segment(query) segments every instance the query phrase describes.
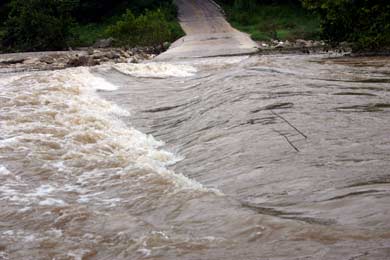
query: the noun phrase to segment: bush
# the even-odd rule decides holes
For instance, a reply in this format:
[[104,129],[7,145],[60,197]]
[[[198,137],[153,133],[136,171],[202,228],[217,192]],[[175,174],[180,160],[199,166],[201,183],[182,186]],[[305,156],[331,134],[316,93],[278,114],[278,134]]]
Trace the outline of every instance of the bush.
[[321,18],[321,28],[323,37],[330,43],[334,45],[344,41],[352,42],[355,50],[377,50],[390,45],[390,5],[389,1],[377,0],[303,0],[305,6],[318,12]]
[[220,2],[223,6],[228,18],[232,25],[238,29],[249,33],[252,39],[260,41],[279,40],[287,40],[292,41],[298,39],[310,39],[314,40],[319,38],[319,20],[318,16],[304,9],[298,0],[225,0]]
[[138,15],[142,14],[146,9],[153,10],[170,5],[172,5],[172,0],[110,0],[72,0],[78,2],[77,6],[72,13],[78,22],[85,23],[99,23],[103,21],[107,18],[111,16],[119,14],[123,14],[123,10],[130,8],[134,15]]
[[253,11],[256,7],[256,0],[235,0],[233,5],[234,6],[232,7],[238,11]]
[[119,21],[108,29],[107,33],[111,36],[121,45],[133,46],[140,45],[146,46],[161,45],[165,42],[173,40],[178,32],[176,30],[168,20],[166,12],[162,11],[160,8],[155,11],[146,11],[146,13],[137,17],[129,10],[125,13]]
[[69,29],[72,24],[72,20],[70,16],[70,12],[72,5],[72,1],[50,0],[13,0],[10,4],[10,11],[8,19],[5,23],[4,34],[2,42],[3,46],[9,50],[18,51],[58,50],[67,47],[67,42],[70,37]]

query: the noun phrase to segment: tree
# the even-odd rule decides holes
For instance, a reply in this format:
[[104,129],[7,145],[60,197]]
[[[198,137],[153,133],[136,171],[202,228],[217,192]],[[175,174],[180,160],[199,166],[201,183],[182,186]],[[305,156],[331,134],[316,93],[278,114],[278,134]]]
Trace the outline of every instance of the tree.
[[172,38],[172,32],[168,21],[166,17],[164,12],[158,9],[154,11],[146,11],[146,13],[137,17],[133,14],[131,10],[127,10],[127,11],[117,23],[108,29],[108,34],[113,37],[122,45],[133,46],[140,45],[147,46],[158,45],[162,45],[166,41],[170,41]]
[[308,8],[320,14],[321,18],[321,28],[323,37],[330,43],[335,44],[344,41],[353,42],[355,50],[375,50],[383,48],[385,46],[390,46],[390,2],[381,0],[303,0],[304,5]]
[[7,19],[5,23],[5,30],[2,42],[4,47],[12,50],[21,51],[56,50],[63,49],[67,46],[67,42],[71,35],[69,30],[72,23],[72,19],[70,13],[76,2],[72,0],[12,0],[10,4],[10,11]]

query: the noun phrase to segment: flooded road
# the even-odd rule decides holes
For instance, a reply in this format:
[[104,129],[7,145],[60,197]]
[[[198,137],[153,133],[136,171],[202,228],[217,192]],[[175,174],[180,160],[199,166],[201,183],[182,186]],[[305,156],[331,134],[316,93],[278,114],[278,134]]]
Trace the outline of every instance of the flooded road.
[[222,9],[212,0],[176,0],[174,1],[178,8],[178,17],[181,25],[186,35],[174,42],[168,50],[157,57],[156,60],[162,61],[181,60],[179,59],[223,56],[251,54],[258,52],[257,44],[248,35],[233,28],[225,19],[224,15],[221,13]]
[[325,55],[274,55],[266,56],[211,58],[166,63],[124,64],[46,72],[3,74],[0,79],[0,259],[304,259],[389,259],[390,255],[390,143],[389,139],[390,123],[390,61],[386,58],[330,58]]

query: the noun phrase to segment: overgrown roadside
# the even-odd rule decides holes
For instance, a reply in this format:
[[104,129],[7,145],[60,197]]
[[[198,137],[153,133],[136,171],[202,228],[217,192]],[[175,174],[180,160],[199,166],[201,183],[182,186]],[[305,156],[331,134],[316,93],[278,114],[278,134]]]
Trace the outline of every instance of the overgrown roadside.
[[259,42],[261,49],[291,48],[308,47],[306,48],[324,47],[324,49],[351,50],[354,54],[390,54],[390,5],[389,1],[345,0],[221,0],[216,0],[224,9],[230,23],[238,29],[251,35],[252,39]]
[[290,47],[312,47],[324,45],[320,43],[320,23],[319,16],[312,13],[304,9],[299,1],[265,1],[219,0],[218,2],[224,10],[229,21],[234,27],[249,34],[253,40],[257,41],[261,48],[275,47],[279,48]]

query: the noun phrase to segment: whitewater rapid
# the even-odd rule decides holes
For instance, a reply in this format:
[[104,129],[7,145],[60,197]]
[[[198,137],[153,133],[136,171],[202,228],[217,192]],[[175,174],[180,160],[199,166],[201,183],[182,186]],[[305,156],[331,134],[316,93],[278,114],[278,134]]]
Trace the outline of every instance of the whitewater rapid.
[[[120,64],[52,71],[1,74],[0,82],[0,259],[257,259],[338,259],[343,256],[386,260],[390,236],[387,230],[388,197],[387,156],[388,105],[387,85],[388,61],[379,59],[351,61],[340,59],[333,60],[326,56],[288,56],[214,58],[174,62],[152,62],[137,64]],[[286,138],[300,150],[295,151]],[[362,208],[364,202],[371,206]]]

